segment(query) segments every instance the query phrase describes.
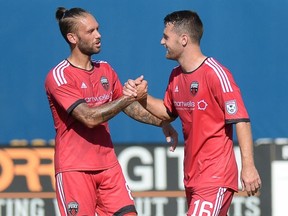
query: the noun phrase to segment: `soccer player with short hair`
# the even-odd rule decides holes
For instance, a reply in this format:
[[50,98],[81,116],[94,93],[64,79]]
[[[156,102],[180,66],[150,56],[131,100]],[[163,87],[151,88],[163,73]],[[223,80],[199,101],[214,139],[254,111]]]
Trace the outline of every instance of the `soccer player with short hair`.
[[[255,195],[260,187],[262,181],[254,164],[253,153],[253,144],[250,120],[239,89],[230,71],[213,58],[201,54],[200,42],[203,32],[203,24],[196,12],[185,10],[172,12],[164,18],[165,27],[161,43],[167,50],[165,58],[178,61],[179,65],[172,70],[166,92],[163,100],[148,95],[147,100],[142,105],[153,114],[164,120],[172,121],[179,117],[181,121],[185,144],[184,149],[184,183],[188,207],[187,216],[200,216],[204,215],[219,216],[226,216],[233,197],[234,192],[238,191],[238,174],[236,161],[233,149],[233,124],[235,124],[236,131],[241,152],[242,167],[241,178],[243,189],[247,191],[248,195]],[[124,94],[136,94],[140,93],[138,86],[141,82],[137,80],[128,80],[123,89]]]

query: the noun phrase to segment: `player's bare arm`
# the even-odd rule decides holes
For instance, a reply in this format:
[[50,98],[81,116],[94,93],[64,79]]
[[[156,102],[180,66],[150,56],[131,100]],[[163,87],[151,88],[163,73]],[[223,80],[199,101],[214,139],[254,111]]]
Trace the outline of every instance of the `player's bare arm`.
[[[161,126],[162,122],[162,120],[156,117],[150,113],[145,109],[136,101],[135,101],[123,110],[127,115],[136,120],[140,122],[157,126]],[[133,83],[129,80],[125,83],[125,85],[129,82],[131,82],[131,87],[132,88],[128,89],[124,86],[123,90],[123,94],[127,96],[133,97],[138,101],[142,100],[146,100],[147,94],[147,90],[148,88],[147,83],[144,79],[143,81],[143,76],[141,76],[136,79]]]
[[170,121],[170,122],[175,120],[176,119],[172,117],[168,114],[167,109],[164,104],[164,101],[162,99],[154,98],[153,96],[149,95],[147,95],[147,97],[146,104],[144,104],[145,108],[154,115],[161,119],[166,121]]
[[143,107],[137,100],[130,105],[126,107],[123,111],[129,116],[137,121],[144,123],[149,124],[156,126],[162,127],[163,134],[165,135],[167,143],[171,145],[169,149],[171,150],[169,151],[174,151],[176,148],[178,144],[178,135],[177,131],[173,128],[169,121],[164,121],[153,115],[150,112],[143,108]]
[[143,106],[138,102],[136,101],[134,102],[128,106],[123,110],[127,115],[136,120],[143,123],[150,124],[156,126],[161,126],[163,121],[157,117],[151,114],[150,112],[143,108]]
[[[134,80],[128,80],[125,84],[123,89],[123,93],[124,95],[133,97],[138,100],[134,102],[124,109],[124,111],[127,115],[136,120],[140,122],[157,126],[161,126],[162,122],[163,121],[150,113],[150,112],[143,108],[143,106],[137,101],[146,101],[147,95],[147,88],[148,90],[147,81],[143,80],[143,76],[141,76]],[[129,88],[126,88],[127,85],[129,85]]]
[[175,120],[175,118],[173,118],[168,114],[165,106],[163,100],[155,98],[150,95],[147,95],[147,98],[143,97],[143,94],[147,94],[148,90],[148,87],[144,88],[142,86],[143,82],[146,82],[145,84],[147,85],[147,81],[143,80],[143,76],[141,76],[134,80],[129,79],[124,85],[123,92],[124,95],[132,96],[137,97],[141,97],[145,99],[138,100],[144,108],[154,115],[163,120],[168,121],[170,122]]
[[171,118],[167,121],[159,118],[152,114],[146,109],[143,107],[146,107],[147,103],[147,99],[146,97],[142,95],[146,95],[147,98],[147,83],[143,78],[143,76],[139,76],[136,80],[128,80],[125,84],[124,83],[123,94],[129,96],[133,96],[136,98],[140,97],[141,98],[145,98],[133,103],[124,109],[124,112],[128,115],[134,119],[143,123],[150,124],[157,126],[161,126],[167,142],[171,144],[170,149],[170,151],[174,151],[176,148],[178,144],[178,134],[176,130],[174,129],[170,123],[171,121],[176,120]]
[[109,120],[116,115],[125,108],[136,100],[134,97],[123,96],[118,99],[108,103],[95,107],[89,107],[86,103],[82,103],[77,106],[72,112],[73,117],[75,118],[84,124],[89,128],[92,128],[100,124]]
[[242,167],[241,174],[242,190],[246,190],[248,196],[254,195],[257,193],[261,186],[261,180],[257,170],[254,163],[253,148],[253,144],[251,128],[251,124],[248,122],[240,122],[236,124],[236,132],[238,140],[241,153],[241,157]]

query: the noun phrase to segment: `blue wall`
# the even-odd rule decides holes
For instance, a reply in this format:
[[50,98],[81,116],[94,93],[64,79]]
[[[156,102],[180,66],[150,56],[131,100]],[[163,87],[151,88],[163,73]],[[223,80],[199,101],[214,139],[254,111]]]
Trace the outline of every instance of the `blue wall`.
[[[288,42],[288,0],[243,0],[239,1],[231,0],[102,0],[93,1],[59,0],[47,0],[43,1],[35,0],[14,0],[8,1],[0,0],[1,11],[0,16],[1,47],[0,70],[1,74],[0,85],[0,112],[1,118],[0,143],[4,144],[13,139],[24,139],[31,140],[37,138],[48,140],[54,138],[54,128],[43,85],[46,74],[50,69],[69,54],[69,49],[59,32],[55,17],[55,11],[58,6],[64,6],[68,8],[78,6],[87,9],[95,15],[100,24],[100,32],[102,36],[102,52],[93,58],[108,61],[118,73],[122,83],[143,73],[149,84],[149,90],[152,95],[159,97],[163,97],[168,77],[172,68],[177,62],[165,60],[165,50],[160,44],[163,28],[163,17],[169,12],[180,9],[190,9],[198,11],[204,23],[205,30],[202,42],[202,49],[205,54],[216,58],[231,70],[242,91],[252,122],[254,139],[265,137],[288,137],[287,125],[288,119],[288,98],[287,94],[288,68],[287,54]],[[159,128],[138,123],[121,113],[111,121],[111,128],[113,140],[121,143],[164,142],[164,138]],[[181,135],[180,122],[176,121],[174,125]]]

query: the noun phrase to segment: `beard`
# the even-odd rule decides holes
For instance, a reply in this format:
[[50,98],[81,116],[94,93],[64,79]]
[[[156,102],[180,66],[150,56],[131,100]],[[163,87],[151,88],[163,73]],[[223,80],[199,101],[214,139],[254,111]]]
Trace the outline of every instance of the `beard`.
[[[101,50],[100,46],[98,47],[95,46],[95,43],[89,44],[81,40],[80,41],[78,45],[79,50],[84,54],[90,56],[92,56],[94,54],[98,54]],[[100,39],[99,42],[100,44]]]

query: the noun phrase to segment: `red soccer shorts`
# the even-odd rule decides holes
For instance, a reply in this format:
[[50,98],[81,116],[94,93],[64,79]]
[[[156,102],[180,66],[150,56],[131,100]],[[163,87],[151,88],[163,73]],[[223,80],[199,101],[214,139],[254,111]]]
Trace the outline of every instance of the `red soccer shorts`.
[[218,187],[207,187],[203,188],[199,188],[187,189],[186,187],[186,196],[188,205],[188,209],[187,216],[227,216],[228,211],[231,204],[234,193],[233,189]]
[[62,216],[69,215],[67,216],[81,215],[94,216],[96,212],[99,216],[121,215],[130,212],[136,212],[133,199],[131,193],[122,173],[121,165],[117,164],[117,165],[109,169],[101,171],[75,171],[59,173],[56,176],[56,195],[59,208]]

